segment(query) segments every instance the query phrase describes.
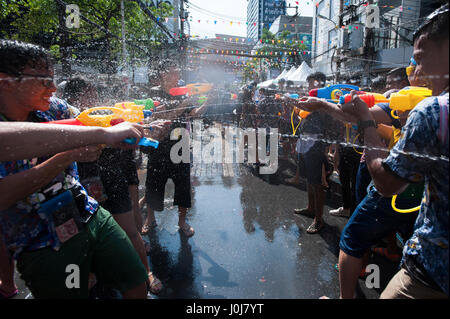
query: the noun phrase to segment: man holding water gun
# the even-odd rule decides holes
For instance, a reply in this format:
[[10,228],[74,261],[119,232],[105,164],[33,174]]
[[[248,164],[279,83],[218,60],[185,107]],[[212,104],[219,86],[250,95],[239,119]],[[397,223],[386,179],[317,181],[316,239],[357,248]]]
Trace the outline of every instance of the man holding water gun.
[[[0,163],[0,226],[3,240],[7,249],[17,261],[17,268],[35,298],[88,298],[88,274],[93,271],[101,281],[121,291],[124,298],[146,298],[147,294],[146,286],[147,272],[126,234],[114,220],[108,211],[102,208],[93,198],[89,197],[79,181],[75,162],[96,160],[100,154],[101,147],[94,145],[89,146],[62,152],[50,157]],[[62,119],[68,112],[66,105],[59,103],[48,104],[55,89],[53,81],[53,68],[48,53],[41,47],[15,41],[0,40],[0,121],[31,121],[44,122]],[[80,289],[71,289],[66,285],[68,265],[79,266],[79,276]],[[136,139],[136,133],[128,136]]]
[[[86,189],[89,195],[97,200],[101,206],[110,212],[116,221],[127,234],[132,243],[139,255],[142,262],[146,268],[148,273],[148,287],[151,293],[155,294],[159,293],[162,288],[161,282],[152,273],[149,266],[144,242],[137,227],[135,219],[139,221],[138,216],[140,218],[138,190],[139,181],[137,173],[137,165],[135,159],[134,150],[130,149],[110,148],[104,148],[98,160],[94,162],[82,163],[78,163],[78,171],[81,183]],[[84,111],[98,104],[98,98],[97,91],[94,85],[81,77],[74,77],[68,80],[64,88],[64,98],[72,105],[78,107],[80,111]]]
[[[448,264],[448,182],[448,56],[448,4],[430,15],[425,22],[414,34],[414,60],[416,64],[414,72],[428,83],[434,96],[423,100],[412,109],[400,138],[386,158],[386,152],[378,149],[385,148],[376,131],[376,119],[362,100],[354,94],[351,103],[343,105],[341,111],[334,109],[333,114],[339,114],[351,121],[358,121],[366,146],[366,160],[376,193],[370,192],[356,210],[363,208],[365,201],[382,196],[389,197],[403,192],[412,185],[425,181],[425,190],[412,237],[406,243],[403,251],[402,268],[392,280],[380,298],[448,298],[449,289]],[[358,273],[361,266],[361,260],[344,252],[341,244],[341,250],[339,262],[340,268],[341,298],[352,298],[356,284],[354,273]],[[397,213],[398,218],[393,215],[383,215],[383,224],[396,223],[406,215]],[[311,103],[302,106],[319,109],[327,103],[321,102],[311,107]],[[346,236],[346,243],[356,243],[357,239]],[[327,105],[324,109],[331,110],[334,106]],[[357,213],[355,212],[348,224],[352,224],[352,220]]]
[[[180,141],[183,128],[190,130],[189,118],[198,117],[206,111],[208,103],[207,100],[201,107],[195,107],[199,105],[198,97],[174,96],[170,95],[171,89],[176,87],[180,78],[180,72],[175,61],[167,59],[159,62],[156,68],[157,77],[160,82],[160,86],[150,89],[150,97],[161,102],[161,106],[157,107],[153,116],[154,118],[172,120],[171,133],[164,138],[157,149],[141,147],[141,151],[148,154],[148,159],[145,197],[140,200],[140,205],[142,208],[146,202],[147,206],[147,216],[141,231],[142,234],[146,234],[156,226],[154,211],[164,211],[164,203],[165,185],[170,177],[175,184],[174,205],[178,206],[179,214],[178,225],[182,233],[188,237],[193,236],[195,231],[186,221],[187,210],[191,207],[191,194],[190,163],[181,162],[177,164],[173,163],[170,157],[170,153],[173,146]],[[171,140],[169,136],[173,133],[180,138],[176,140]]]
[[[391,151],[386,159],[380,150],[368,149],[366,153],[366,161],[377,190],[384,196],[390,196],[401,193],[409,184],[425,181],[425,190],[422,203],[412,236],[405,245],[403,253],[402,268],[394,277],[383,292],[380,298],[449,298],[449,254],[448,250],[449,232],[448,220],[449,216],[448,193],[449,189],[449,142],[448,119],[449,97],[448,93],[449,47],[449,9],[447,4],[431,14],[414,34],[414,48],[413,57],[416,63],[415,72],[429,83],[434,95],[422,101],[410,112],[407,123],[403,129],[401,138]],[[378,147],[381,143],[372,125],[373,119],[362,101],[355,97],[352,102],[343,106],[343,111],[356,117],[364,126],[365,144],[370,147]]]
[[[328,114],[321,112],[312,112],[300,123],[299,154],[299,163],[301,155],[303,157],[307,182],[308,198],[308,204],[306,208],[299,209],[295,209],[293,213],[315,218],[307,229],[307,233],[312,234],[318,233],[324,226],[323,216],[323,212],[325,200],[325,191],[324,184],[326,177],[326,168],[328,164],[326,156],[328,152],[329,144],[322,139],[336,139],[339,134],[341,123],[335,120]],[[326,79],[325,74],[318,72],[308,76],[307,80],[309,85],[310,90],[324,87]]]

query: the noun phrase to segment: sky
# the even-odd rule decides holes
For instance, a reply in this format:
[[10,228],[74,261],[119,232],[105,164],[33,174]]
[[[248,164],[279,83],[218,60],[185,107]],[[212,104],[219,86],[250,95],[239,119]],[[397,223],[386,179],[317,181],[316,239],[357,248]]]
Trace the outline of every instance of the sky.
[[[190,34],[204,38],[206,37],[211,38],[215,37],[215,34],[223,34],[246,37],[247,33],[247,27],[246,23],[247,15],[247,0],[187,0],[193,6],[185,5],[189,13],[193,21],[189,22],[190,26]],[[299,11],[302,16],[312,16],[313,10],[313,0],[286,0],[287,6],[297,6],[296,2],[299,2]],[[288,9],[286,14],[291,15],[295,14],[295,9]],[[194,7],[199,7],[199,9]]]

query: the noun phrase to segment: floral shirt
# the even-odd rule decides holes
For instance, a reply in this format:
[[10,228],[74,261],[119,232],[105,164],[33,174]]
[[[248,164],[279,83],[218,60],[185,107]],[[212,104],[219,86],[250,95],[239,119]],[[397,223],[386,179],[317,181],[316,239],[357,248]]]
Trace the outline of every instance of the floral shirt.
[[413,258],[422,266],[429,278],[433,280],[445,293],[449,295],[449,205],[448,201],[449,187],[449,155],[448,128],[446,132],[446,138],[438,138],[438,133],[443,131],[440,119],[443,114],[448,114],[448,93],[442,96],[447,113],[442,112],[437,96],[433,97],[424,100],[415,107],[409,115],[407,123],[402,132],[402,136],[383,163],[386,169],[411,183],[415,183],[425,180],[424,198],[414,228],[414,233],[405,245],[403,253],[404,259],[409,256]]
[[[61,244],[55,231],[55,229],[49,219],[37,213],[44,196],[41,192],[47,188],[47,185],[37,192],[17,202],[12,206],[0,212],[0,229],[5,243],[7,247],[16,257],[24,250],[35,250],[49,246],[56,250],[60,248]],[[94,214],[98,207],[98,203],[93,199],[89,197],[79,181],[76,162],[68,166],[64,171],[57,175],[49,185],[59,182],[63,185],[63,189],[70,189],[74,187],[79,187],[82,194],[86,195],[85,200],[85,208],[87,212]],[[67,103],[57,98],[51,98],[50,103],[50,109],[45,112],[36,111],[30,114],[30,121],[43,122],[71,118],[76,113],[76,109],[71,109]],[[47,160],[49,157],[29,159],[14,161],[0,162],[0,179],[29,169]],[[5,117],[0,115],[0,121],[8,121]]]

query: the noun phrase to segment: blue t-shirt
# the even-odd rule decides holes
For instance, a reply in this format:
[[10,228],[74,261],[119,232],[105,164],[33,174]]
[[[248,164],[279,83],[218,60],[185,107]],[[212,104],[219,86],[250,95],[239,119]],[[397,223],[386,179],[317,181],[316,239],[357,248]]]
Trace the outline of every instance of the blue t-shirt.
[[[13,252],[16,258],[23,250],[35,250],[46,247],[50,247],[56,250],[60,248],[61,244],[56,233],[55,228],[48,218],[37,213],[43,198],[42,191],[46,189],[45,187],[40,190],[17,202],[12,206],[0,212],[0,229],[5,243],[8,249]],[[56,176],[49,185],[60,182],[64,189],[70,189],[74,187],[79,187],[82,194],[86,195],[84,205],[87,212],[94,214],[98,207],[98,203],[92,198],[88,196],[85,190],[79,181],[77,166],[75,161],[63,171]],[[50,109],[45,112],[36,111],[29,115],[34,121],[43,122],[63,119],[72,118],[74,114],[67,103],[62,100],[55,98],[51,98],[50,103]],[[0,179],[29,169],[47,160],[49,157],[13,161],[0,162]],[[6,117],[0,116],[0,120],[5,121]]]
[[[449,205],[448,201],[449,187],[449,157],[448,130],[446,132],[446,137],[444,142],[438,136],[441,126],[440,122],[441,108],[437,97],[430,97],[419,103],[410,113],[406,124],[402,131],[402,136],[383,163],[386,168],[395,174],[411,183],[415,183],[425,180],[424,198],[414,228],[414,233],[404,246],[404,259],[408,256],[412,257],[421,265],[428,275],[445,293],[449,295]],[[448,115],[448,92],[443,96],[446,104],[446,111]]]

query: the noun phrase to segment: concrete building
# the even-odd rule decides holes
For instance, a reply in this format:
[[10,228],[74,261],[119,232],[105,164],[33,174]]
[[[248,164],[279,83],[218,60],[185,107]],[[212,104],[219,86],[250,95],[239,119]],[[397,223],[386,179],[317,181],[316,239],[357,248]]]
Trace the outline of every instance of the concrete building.
[[408,65],[413,49],[412,36],[415,28],[423,21],[424,17],[440,5],[438,1],[428,0],[386,0],[370,1],[379,8],[379,21],[374,28],[367,28],[367,0],[320,0],[314,10],[313,19],[312,52],[312,63],[314,71],[320,71],[324,73],[330,78],[348,79],[353,78],[361,82],[362,86],[370,85],[371,78],[390,69]]
[[248,0],[247,13],[247,38],[257,40],[261,38],[263,28],[269,29],[272,24],[278,16],[286,14],[286,2],[283,0]]

